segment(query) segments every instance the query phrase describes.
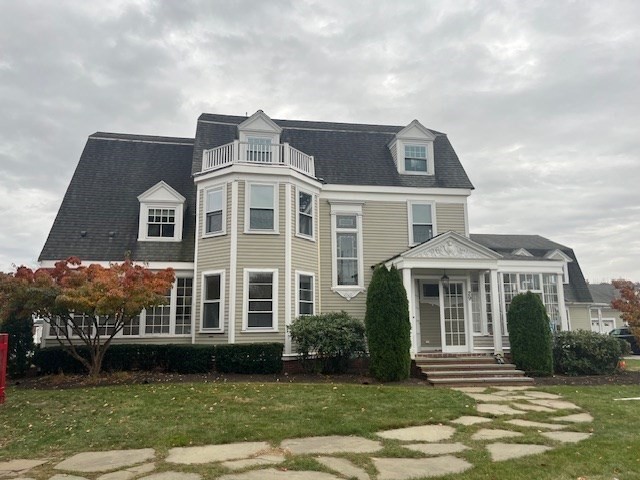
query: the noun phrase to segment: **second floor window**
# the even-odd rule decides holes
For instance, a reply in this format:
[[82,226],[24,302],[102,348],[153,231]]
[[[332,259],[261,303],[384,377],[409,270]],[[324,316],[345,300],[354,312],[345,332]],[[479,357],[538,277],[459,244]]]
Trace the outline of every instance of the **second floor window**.
[[433,221],[432,208],[431,204],[425,203],[411,203],[411,244],[419,244],[433,237]]
[[223,233],[224,231],[223,219],[224,203],[224,188],[217,188],[206,191],[206,203],[205,234],[210,234]]
[[175,209],[149,208],[148,211],[147,237],[152,238],[173,238],[175,234],[176,214]]
[[405,145],[405,171],[410,172],[427,172],[427,151],[426,146],[412,145]]
[[298,234],[313,238],[313,196],[303,191],[298,191]]
[[248,226],[251,231],[275,231],[275,185],[250,184],[250,197],[249,220]]

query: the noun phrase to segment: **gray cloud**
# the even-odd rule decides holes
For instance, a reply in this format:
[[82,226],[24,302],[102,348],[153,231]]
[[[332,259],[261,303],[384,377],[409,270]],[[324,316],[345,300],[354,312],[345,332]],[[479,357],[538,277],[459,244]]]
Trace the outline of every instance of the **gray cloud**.
[[447,132],[477,189],[470,199],[471,229],[476,232],[537,233],[575,248],[587,277],[595,281],[619,276],[640,278],[640,213],[638,209],[640,96],[640,5],[633,1],[615,1],[604,4],[577,2],[489,2],[239,1],[134,1],[84,2],[3,1],[0,23],[0,207],[0,269],[7,269],[12,262],[33,264],[43,244],[88,135],[97,130],[182,136],[193,136],[197,115],[203,111],[233,114],[251,113],[260,107],[273,117],[395,124],[405,124],[415,118],[431,128]]

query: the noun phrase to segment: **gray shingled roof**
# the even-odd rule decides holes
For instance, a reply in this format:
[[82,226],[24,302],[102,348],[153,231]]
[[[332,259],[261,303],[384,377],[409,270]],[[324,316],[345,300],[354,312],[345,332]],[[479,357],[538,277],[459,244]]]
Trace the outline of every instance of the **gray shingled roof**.
[[[132,259],[140,261],[174,261],[193,262],[195,234],[195,187],[191,174],[191,165],[193,154],[193,139],[106,133],[98,132],[89,137],[39,260],[57,260],[77,255],[81,260],[112,261],[123,260],[126,252],[131,252]],[[182,242],[138,242],[139,203],[137,197],[162,179],[186,198]],[[86,231],[86,236],[82,237],[80,231]]]
[[[503,255],[507,259],[512,258],[520,260],[535,259],[540,260],[550,251],[558,249],[574,260],[568,263],[569,284],[564,286],[565,302],[592,302],[592,297],[574,252],[571,248],[557,243],[538,235],[510,235],[488,234],[471,234],[470,239]],[[510,253],[519,248],[524,248],[535,257],[515,256]]]
[[620,292],[614,288],[612,284],[608,283],[603,283],[599,284],[589,284],[588,287],[594,302],[596,303],[609,304],[615,299],[620,297]]
[[[410,187],[474,188],[462,166],[446,135],[432,130],[436,137],[434,141],[435,176],[400,175],[395,167],[388,145],[403,126],[393,126],[320,122],[286,120],[272,120],[282,128],[281,142],[286,142],[315,158],[316,176],[329,184]],[[237,138],[237,126],[248,118],[246,117],[208,114],[202,114],[199,119],[194,147],[192,172],[195,174],[201,171],[203,150],[229,143]]]

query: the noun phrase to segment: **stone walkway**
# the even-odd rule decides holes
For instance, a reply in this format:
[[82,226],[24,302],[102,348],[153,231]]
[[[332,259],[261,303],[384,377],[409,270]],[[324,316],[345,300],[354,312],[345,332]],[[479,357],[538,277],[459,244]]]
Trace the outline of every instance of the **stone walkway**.
[[[376,432],[374,439],[351,436],[311,437],[285,440],[275,447],[267,442],[244,442],[228,444],[173,448],[161,459],[153,449],[122,450],[80,453],[56,463],[49,460],[15,460],[0,463],[0,479],[25,480],[43,479],[64,480],[200,480],[202,475],[188,471],[192,466],[217,465],[216,471],[226,471],[217,480],[334,480],[339,479],[376,480],[401,480],[433,478],[449,474],[460,473],[474,467],[464,456],[468,450],[484,450],[491,460],[497,462],[544,453],[565,444],[586,440],[591,434],[571,430],[578,424],[592,422],[593,418],[574,404],[564,400],[558,395],[533,390],[529,387],[498,387],[492,388],[472,387],[457,389],[477,401],[477,415],[466,415],[453,420],[447,425],[422,425]],[[279,465],[296,456],[303,456],[316,462],[317,471],[288,470]],[[394,448],[395,457],[385,453],[385,445],[401,446],[413,455],[398,457],[398,448]],[[527,415],[536,415],[536,420],[526,419]],[[60,473],[46,474],[53,469]],[[521,439],[510,444],[509,439]]]

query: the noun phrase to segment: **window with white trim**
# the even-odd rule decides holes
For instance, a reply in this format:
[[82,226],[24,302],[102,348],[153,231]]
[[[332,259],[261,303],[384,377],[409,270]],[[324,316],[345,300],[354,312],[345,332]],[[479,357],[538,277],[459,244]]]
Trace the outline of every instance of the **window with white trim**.
[[226,201],[225,196],[225,189],[223,186],[205,190],[205,235],[213,235],[225,233],[225,218],[224,214]]
[[297,295],[298,300],[297,311],[297,316],[310,315],[314,315],[315,311],[314,306],[314,275],[297,272]]
[[176,210],[173,208],[148,208],[147,213],[147,238],[175,238],[176,216]]
[[413,245],[419,244],[433,237],[434,235],[433,212],[432,203],[426,203],[410,202],[410,244]]
[[427,147],[423,145],[405,145],[404,160],[406,172],[421,172],[428,173],[427,151]]
[[358,226],[357,215],[353,214],[338,214],[336,218],[335,236],[336,240],[336,252],[337,286],[355,286],[359,285],[359,263]]
[[204,331],[222,331],[223,307],[224,277],[224,273],[220,271],[218,272],[206,272],[203,274],[202,313],[202,318],[201,329]]
[[314,199],[313,195],[298,189],[297,206],[298,204],[297,232],[298,234],[306,237],[313,238],[314,234],[313,228],[314,210]]
[[267,331],[277,330],[277,270],[244,269],[245,289],[245,310],[244,326],[246,330]]
[[175,326],[175,334],[191,334],[191,320],[192,298],[193,278],[178,278],[177,280]]
[[141,315],[138,315],[131,320],[131,321],[124,325],[122,332],[122,336],[136,336],[140,335]]
[[249,199],[247,204],[249,205],[246,224],[246,230],[250,232],[267,232],[269,233],[277,231],[277,193],[275,184],[248,184],[247,187]]

